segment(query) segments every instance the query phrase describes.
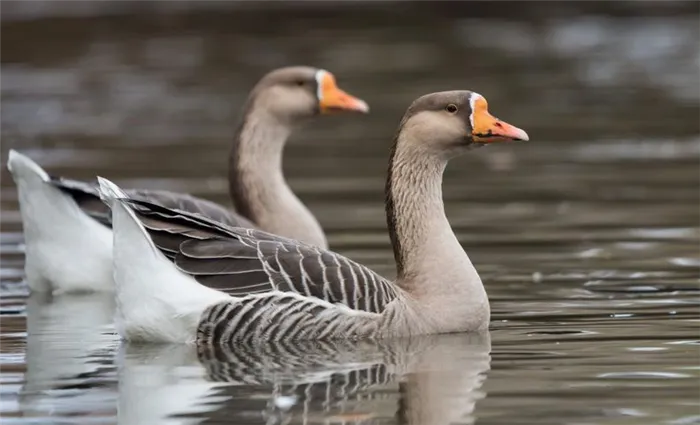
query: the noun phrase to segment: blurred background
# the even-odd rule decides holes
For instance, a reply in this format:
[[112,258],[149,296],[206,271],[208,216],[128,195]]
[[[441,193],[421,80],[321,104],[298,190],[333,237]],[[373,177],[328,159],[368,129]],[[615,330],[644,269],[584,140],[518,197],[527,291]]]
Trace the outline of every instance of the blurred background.
[[[488,99],[492,114],[529,132],[531,142],[488,147],[452,162],[445,176],[445,201],[451,223],[485,281],[492,302],[494,353],[484,398],[475,407],[481,423],[597,423],[697,423],[698,371],[698,334],[690,324],[697,317],[700,250],[700,4],[696,1],[493,1],[489,2],[327,1],[300,2],[218,1],[1,1],[1,46],[2,268],[2,365],[5,376],[3,415],[28,416],[15,394],[26,381],[26,289],[23,284],[22,234],[14,184],[4,164],[10,148],[26,153],[53,174],[89,180],[99,173],[123,186],[177,190],[229,204],[225,173],[230,142],[247,93],[264,73],[284,65],[312,65],[335,73],[340,87],[368,102],[372,113],[318,118],[293,136],[283,158],[289,184],[320,220],[333,249],[393,277],[393,258],[385,228],[382,193],[390,142],[401,117],[412,100],[431,91],[473,89]],[[114,417],[108,396],[89,409],[82,394],[73,396],[73,414]],[[532,375],[530,368],[544,369],[549,357],[567,360],[566,370]],[[619,358],[637,347],[657,347],[627,359],[637,366],[621,366]],[[601,380],[607,391],[598,392],[582,384]],[[104,381],[115,385],[114,371],[107,366]],[[649,392],[628,383],[638,377]],[[561,386],[561,379],[583,385]]]
[[[585,2],[316,2],[198,1],[2,2],[2,159],[9,148],[22,149],[56,174],[91,179],[97,170],[123,184],[188,191],[226,203],[226,156],[247,92],[265,72],[280,66],[306,64],[331,70],[346,90],[368,101],[373,111],[369,116],[339,116],[315,121],[293,137],[285,157],[285,168],[294,188],[308,203],[352,196],[356,190],[376,194],[368,204],[378,212],[376,226],[383,226],[381,196],[388,147],[399,119],[412,100],[425,93],[451,89],[472,89],[488,98],[493,114],[527,130],[533,141],[525,146],[499,146],[462,161],[505,170],[529,155],[541,158],[571,148],[576,161],[611,161],[622,157],[644,159],[675,157],[694,162],[697,157],[700,107],[698,3],[677,1]],[[555,157],[548,161],[547,185],[519,188],[518,198],[553,190],[568,196],[585,188],[561,185],[570,168]],[[325,227],[356,218],[360,211],[341,208],[343,215],[317,213]],[[585,195],[637,198],[644,189],[610,194],[605,186],[592,188]],[[675,189],[696,200],[698,180],[691,174]],[[12,194],[3,192],[4,228],[12,224]],[[620,167],[619,178],[633,170]],[[2,188],[12,186],[5,173]],[[515,189],[514,178],[505,183]]]
[[[299,140],[313,146],[322,132],[336,128],[333,143],[365,148],[358,138],[385,140],[412,99],[427,92],[457,88],[473,89],[485,95],[497,114],[522,125],[540,142],[643,137],[692,136],[698,134],[698,45],[697,2],[662,1],[624,2],[379,2],[375,1],[315,2],[197,1],[2,2],[2,132],[4,148],[101,146],[126,148],[157,144],[210,143],[225,146],[248,90],[263,73],[280,66],[302,63],[326,68],[337,74],[340,83],[372,104],[372,114],[367,120],[340,118],[330,123],[321,121]],[[137,162],[150,163],[145,155]]]

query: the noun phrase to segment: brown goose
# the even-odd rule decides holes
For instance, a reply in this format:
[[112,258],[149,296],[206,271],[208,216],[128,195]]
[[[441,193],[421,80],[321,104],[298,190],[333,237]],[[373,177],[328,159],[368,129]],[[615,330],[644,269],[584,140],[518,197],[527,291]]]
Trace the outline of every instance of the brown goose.
[[[282,173],[282,152],[287,139],[294,128],[313,116],[338,111],[368,112],[368,105],[338,88],[333,75],[325,70],[302,66],[282,68],[271,72],[262,78],[252,91],[245,107],[244,116],[236,134],[231,151],[229,177],[230,193],[237,208],[237,213],[215,203],[186,194],[167,191],[132,189],[126,191],[131,197],[202,216],[230,226],[253,227],[325,248],[327,244],[324,233],[316,219],[289,188]],[[109,209],[100,201],[95,184],[52,177],[26,156],[12,150],[9,154],[8,167],[17,183],[26,245],[26,276],[31,289],[38,291],[66,292],[112,290],[112,235]]]
[[[316,340],[346,338],[373,338],[480,330],[488,329],[490,310],[487,295],[477,272],[452,231],[444,211],[441,185],[442,175],[448,160],[477,146],[508,140],[529,140],[526,132],[490,116],[485,98],[468,90],[433,93],[417,99],[403,116],[391,153],[386,188],[387,220],[397,266],[397,279],[393,283],[341,255],[310,245],[252,229],[240,229],[129,198],[109,181],[99,178],[101,196],[112,208],[114,227],[114,264],[118,298],[117,329],[127,339],[228,345],[247,340]],[[175,253],[175,267],[162,253]]]

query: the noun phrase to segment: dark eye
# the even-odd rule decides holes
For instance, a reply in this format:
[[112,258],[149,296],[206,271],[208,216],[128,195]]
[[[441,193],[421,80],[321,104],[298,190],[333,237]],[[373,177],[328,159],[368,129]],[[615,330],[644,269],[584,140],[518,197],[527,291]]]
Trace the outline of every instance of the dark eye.
[[453,104],[450,104],[446,106],[445,110],[448,112],[452,114],[456,113],[458,111],[458,107],[457,106]]
[[296,80],[296,85],[301,87],[305,85],[307,83],[303,80],[298,80],[297,82]]

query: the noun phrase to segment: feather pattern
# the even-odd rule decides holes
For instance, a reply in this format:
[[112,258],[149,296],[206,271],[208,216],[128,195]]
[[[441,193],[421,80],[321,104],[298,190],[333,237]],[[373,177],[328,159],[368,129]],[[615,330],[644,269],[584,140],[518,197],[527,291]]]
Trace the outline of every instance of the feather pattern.
[[397,297],[396,287],[392,283],[368,268],[331,251],[254,229],[231,227],[203,216],[167,208],[144,201],[129,200],[130,205],[158,248],[167,256],[172,259],[179,270],[192,276],[203,285],[225,292],[234,297],[273,292],[291,292],[308,297],[313,297],[331,304],[341,304],[353,310],[378,313]]
[[[252,341],[282,342],[341,339],[350,340],[407,337],[424,334],[484,331],[489,326],[490,308],[485,289],[478,274],[452,230],[444,210],[441,186],[443,172],[450,157],[469,149],[471,129],[463,119],[454,118],[450,111],[469,104],[473,93],[466,91],[432,93],[418,99],[408,110],[395,142],[386,189],[389,204],[386,211],[399,272],[396,282],[390,282],[366,268],[330,251],[258,230],[238,228],[215,222],[199,214],[193,214],[138,200],[120,198],[121,206],[134,223],[123,225],[128,229],[137,227],[140,232],[133,232],[140,245],[158,249],[170,256],[178,270],[182,288],[193,294],[203,294],[208,288],[220,296],[194,308],[175,306],[199,317],[195,329],[188,323],[180,338],[189,342],[193,336],[198,344],[234,347]],[[135,279],[125,279],[117,284],[133,290],[152,280],[151,273],[134,272]],[[139,262],[128,243],[118,247],[115,237],[115,251],[132,254],[132,260],[116,265],[128,270],[130,262]],[[496,122],[508,132],[520,139],[527,139],[525,131]],[[152,327],[156,330],[170,324],[163,320]],[[151,287],[154,294],[158,286],[167,288],[167,281]],[[493,121],[482,109],[480,114]]]
[[226,301],[215,304],[206,309],[199,323],[197,331],[197,344],[223,344],[231,346],[258,340],[275,341],[294,341],[335,339],[342,335],[346,339],[371,338],[380,334],[383,323],[381,314],[352,310],[342,305],[334,305],[319,299],[290,292],[273,292],[250,295],[234,301]]
[[[131,198],[155,203],[165,207],[200,215],[231,226],[256,228],[251,221],[231,211],[216,203],[187,194],[162,190],[126,189],[126,194]],[[91,217],[107,227],[112,228],[110,209],[99,199],[96,182],[83,182],[65,178],[52,176],[49,183],[71,196],[81,209]]]

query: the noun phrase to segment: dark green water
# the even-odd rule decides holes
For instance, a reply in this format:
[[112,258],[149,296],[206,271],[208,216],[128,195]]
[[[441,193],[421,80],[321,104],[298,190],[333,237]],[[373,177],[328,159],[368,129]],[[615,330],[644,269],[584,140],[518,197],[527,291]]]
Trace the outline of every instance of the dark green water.
[[310,64],[334,71],[341,86],[370,103],[371,115],[319,118],[294,136],[284,156],[289,183],[320,219],[333,249],[390,276],[395,272],[383,214],[383,182],[391,137],[405,108],[416,96],[444,89],[472,89],[487,97],[493,114],[528,131],[531,142],[483,148],[451,163],[445,177],[445,199],[452,226],[485,281],[492,307],[492,327],[487,339],[466,335],[438,336],[377,346],[337,347],[330,353],[295,354],[277,347],[265,352],[244,347],[214,358],[184,347],[120,344],[112,329],[113,301],[100,296],[28,297],[23,280],[22,237],[14,184],[4,166],[2,173],[0,413],[7,424],[99,423],[372,424],[700,424],[700,315],[700,111],[698,14],[628,18],[580,14],[538,19],[469,18],[467,14],[410,14],[394,5],[330,12],[261,12],[257,9],[173,14],[4,22],[2,29],[2,162],[11,147],[25,152],[54,174],[86,179],[100,173],[122,185],[181,190],[227,204],[225,158],[239,109],[248,90],[265,71],[286,64]]

